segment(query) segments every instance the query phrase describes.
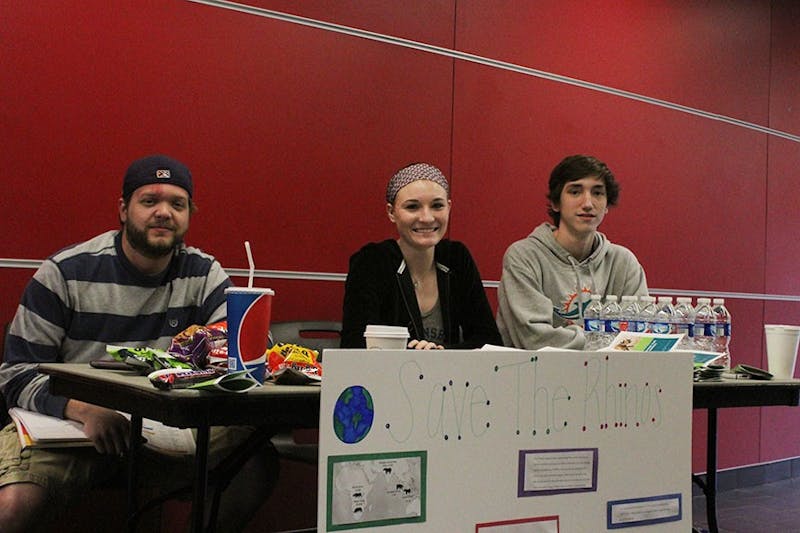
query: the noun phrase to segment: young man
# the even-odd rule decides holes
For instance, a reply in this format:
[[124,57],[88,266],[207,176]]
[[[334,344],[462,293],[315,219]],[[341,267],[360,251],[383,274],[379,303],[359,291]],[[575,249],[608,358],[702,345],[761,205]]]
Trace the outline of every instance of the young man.
[[613,174],[604,163],[593,157],[575,154],[564,159],[552,171],[549,183],[549,212],[554,224],[542,223],[525,239],[513,243],[505,252],[498,294],[497,323],[505,345],[525,349],[538,349],[546,346],[579,349],[584,347],[583,312],[593,292],[605,295],[646,295],[647,288],[644,270],[629,249],[611,243],[597,230],[609,208],[618,202],[619,188]]
[[[95,448],[21,450],[13,422],[0,431],[0,532],[35,531],[86,490],[124,472],[129,426],[127,419],[115,411],[49,393],[47,375],[37,373],[38,363],[87,362],[105,356],[107,343],[168,349],[173,336],[192,324],[210,324],[226,318],[225,288],[233,284],[215,258],[182,243],[195,207],[191,172],[181,162],[159,154],[134,161],[125,174],[118,211],[121,228],[64,249],[44,261],[26,288],[6,339],[5,361],[0,369],[0,387],[8,407],[17,406],[82,423]],[[223,498],[220,518],[233,530],[244,525],[270,491],[277,475],[277,459],[273,449],[255,458],[234,480]],[[174,468],[149,481],[184,484],[191,481],[190,459],[167,459],[152,452],[150,459],[158,468]],[[215,463],[251,432],[246,428],[213,428],[210,461]],[[144,474],[152,471],[143,465]]]

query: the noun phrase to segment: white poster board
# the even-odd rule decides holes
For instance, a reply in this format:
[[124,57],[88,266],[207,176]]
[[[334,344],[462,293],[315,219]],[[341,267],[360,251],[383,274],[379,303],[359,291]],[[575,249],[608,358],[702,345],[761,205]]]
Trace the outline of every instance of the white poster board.
[[651,532],[691,531],[691,448],[692,356],[684,352],[660,353],[481,351],[325,350],[320,419],[318,532],[355,530],[502,533],[567,533],[617,530]]

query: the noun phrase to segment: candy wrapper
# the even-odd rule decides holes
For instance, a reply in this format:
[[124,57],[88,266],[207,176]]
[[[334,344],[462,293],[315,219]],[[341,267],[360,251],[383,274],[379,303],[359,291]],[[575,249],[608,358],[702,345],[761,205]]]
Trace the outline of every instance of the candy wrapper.
[[198,368],[205,368],[209,363],[209,355],[213,352],[227,346],[227,324],[224,320],[207,326],[195,325],[190,326],[175,336],[169,349],[169,353],[180,359],[188,362]]
[[262,385],[250,375],[247,370],[231,373],[224,370],[210,368],[204,370],[186,371],[175,369],[169,369],[156,371],[148,375],[149,380],[157,388],[162,390],[183,389],[193,389],[210,391],[243,393]]
[[162,350],[147,347],[141,348],[136,348],[113,345],[106,345],[106,351],[117,361],[125,362],[126,364],[144,374],[157,370],[170,368],[193,369],[192,365],[174,357]]
[[188,388],[193,385],[213,379],[221,375],[219,370],[214,369],[194,370],[164,369],[147,374],[149,379],[155,387],[163,390],[184,388]]
[[295,344],[283,343],[277,343],[267,352],[267,368],[272,379],[277,383],[291,383],[315,381],[320,381],[322,374],[322,367],[318,360],[318,351]]

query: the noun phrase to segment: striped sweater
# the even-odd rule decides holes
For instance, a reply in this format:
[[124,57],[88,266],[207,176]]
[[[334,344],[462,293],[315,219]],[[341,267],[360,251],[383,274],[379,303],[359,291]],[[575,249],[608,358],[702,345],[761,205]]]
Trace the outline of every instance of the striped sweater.
[[27,286],[6,338],[5,359],[0,369],[0,387],[8,407],[18,406],[62,418],[67,399],[49,394],[47,376],[37,372],[38,363],[71,363],[86,362],[105,356],[107,344],[149,347],[167,349],[173,336],[192,324],[207,324],[226,318],[224,289],[232,284],[219,263],[211,256],[191,247],[179,246],[168,269],[157,276],[145,276],[126,259],[121,247],[121,232],[117,230],[104,233],[90,240],[64,249],[44,261]]

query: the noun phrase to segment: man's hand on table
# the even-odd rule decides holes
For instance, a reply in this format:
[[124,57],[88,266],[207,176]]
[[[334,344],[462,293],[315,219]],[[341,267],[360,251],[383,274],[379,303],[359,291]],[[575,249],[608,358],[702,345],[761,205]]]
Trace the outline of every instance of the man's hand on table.
[[129,421],[116,411],[73,399],[70,399],[67,403],[64,417],[84,423],[84,432],[93,443],[98,453],[120,455],[128,451]]

